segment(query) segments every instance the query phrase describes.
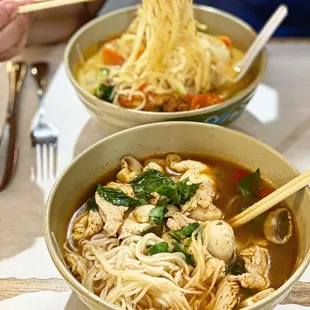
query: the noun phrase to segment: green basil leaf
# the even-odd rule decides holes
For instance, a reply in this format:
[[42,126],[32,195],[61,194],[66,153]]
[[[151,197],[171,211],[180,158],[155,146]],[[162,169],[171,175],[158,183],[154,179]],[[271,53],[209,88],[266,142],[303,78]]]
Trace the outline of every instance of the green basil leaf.
[[238,188],[243,196],[244,197],[252,196],[256,196],[258,195],[260,180],[260,169],[258,168],[255,172],[245,176],[241,178],[241,179],[237,185]]
[[161,225],[163,221],[165,215],[168,211],[168,209],[164,206],[160,206],[162,207],[156,207],[151,210],[150,213],[148,222],[152,224]]
[[169,232],[171,236],[175,239],[180,243],[183,242],[181,241],[187,237],[191,237],[192,233],[199,227],[199,223],[195,222],[196,223],[191,223],[187,226],[183,227],[183,228],[178,230],[172,231]]
[[123,191],[116,189],[103,187],[102,185],[97,185],[97,191],[99,195],[107,201],[113,204],[114,205],[119,206],[136,207],[140,205],[141,205],[141,201],[137,199],[127,196]]
[[152,255],[160,253],[164,253],[169,252],[169,247],[167,242],[161,242],[156,244],[155,244],[151,246],[148,250],[148,255]]
[[147,197],[148,196],[152,193],[156,192],[157,189],[162,186],[167,185],[174,185],[175,183],[172,179],[164,175],[158,171],[154,169],[151,169],[137,176],[133,182],[131,184],[135,193],[139,196],[139,195]]
[[166,196],[169,200],[167,201],[171,201],[173,204],[178,205],[180,204],[180,198],[177,185],[175,184],[173,185],[163,185],[159,187],[156,189],[156,193],[161,194],[159,195]]
[[114,88],[113,86],[109,86],[104,84],[100,84],[94,91],[94,95],[100,99],[104,100],[111,103],[113,100],[112,96]]
[[183,204],[188,200],[194,196],[199,187],[201,183],[192,184],[188,184],[186,183],[190,180],[187,178],[185,180],[178,182],[178,189],[180,197],[180,203]]
[[87,202],[86,201],[87,207],[88,209],[94,211],[94,212],[98,212],[98,207],[97,205],[94,197],[90,197],[92,198],[89,198]]

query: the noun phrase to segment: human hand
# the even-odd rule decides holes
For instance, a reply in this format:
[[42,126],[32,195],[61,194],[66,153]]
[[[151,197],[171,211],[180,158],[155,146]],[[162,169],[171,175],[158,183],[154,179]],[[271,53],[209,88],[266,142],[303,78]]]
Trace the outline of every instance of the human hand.
[[17,11],[19,6],[29,2],[30,1],[24,2],[17,2],[10,0],[0,0],[0,57],[0,61],[5,61],[19,54],[25,46],[27,38],[27,34],[29,22],[29,15],[25,14],[18,14]]

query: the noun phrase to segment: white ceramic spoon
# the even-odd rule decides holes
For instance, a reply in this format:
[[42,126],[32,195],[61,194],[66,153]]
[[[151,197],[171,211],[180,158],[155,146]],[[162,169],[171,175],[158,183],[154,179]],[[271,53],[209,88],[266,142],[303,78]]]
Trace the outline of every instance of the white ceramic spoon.
[[252,44],[242,59],[234,66],[234,70],[239,73],[232,82],[236,83],[246,74],[258,55],[262,50],[266,44],[269,40],[288,14],[288,9],[286,5],[280,5],[277,9],[269,19]]

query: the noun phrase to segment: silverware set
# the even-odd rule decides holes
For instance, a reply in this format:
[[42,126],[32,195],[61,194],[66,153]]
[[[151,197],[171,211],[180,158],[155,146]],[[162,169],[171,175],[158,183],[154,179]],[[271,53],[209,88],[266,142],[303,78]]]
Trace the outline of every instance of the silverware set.
[[[56,175],[56,161],[58,138],[59,134],[58,130],[53,124],[49,123],[44,120],[45,108],[42,99],[45,93],[47,86],[47,79],[49,71],[49,65],[43,62],[31,64],[29,67],[31,76],[35,79],[37,88],[36,92],[39,100],[38,118],[37,123],[31,131],[31,143],[35,150],[36,155],[35,162],[35,174],[34,181],[43,188],[46,181],[50,185],[54,183]],[[12,178],[17,163],[18,155],[18,149],[16,141],[18,122],[18,109],[20,102],[20,93],[27,74],[28,65],[24,62],[7,62],[7,70],[9,77],[9,96],[7,112],[4,125],[1,132],[0,141],[0,191],[4,190],[7,186]]]

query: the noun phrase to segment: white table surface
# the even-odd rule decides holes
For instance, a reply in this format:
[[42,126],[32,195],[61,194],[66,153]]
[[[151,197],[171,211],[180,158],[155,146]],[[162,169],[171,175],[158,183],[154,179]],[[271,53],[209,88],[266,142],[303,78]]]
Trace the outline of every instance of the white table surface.
[[[267,72],[263,81],[246,111],[231,127],[249,134],[268,144],[284,155],[289,160],[302,172],[310,168],[310,43],[293,41],[283,42],[274,41],[268,45],[269,60]],[[45,246],[42,228],[32,234],[29,241],[24,235],[33,231],[33,224],[26,225],[27,218],[7,212],[7,217],[14,217],[11,234],[16,237],[10,238],[10,228],[6,226],[4,218],[0,218],[0,240],[4,240],[4,246],[0,248],[0,310],[53,310],[81,310],[86,309],[68,288],[53,265]],[[62,171],[76,155],[89,146],[107,135],[89,116],[87,112],[77,98],[67,78],[61,61],[63,46],[56,46],[42,51],[32,50],[23,55],[28,61],[37,59],[50,61],[52,65],[51,82],[45,99],[46,109],[46,119],[54,123],[60,130],[58,157],[58,174]],[[7,192],[0,195],[0,209],[14,203],[12,198],[21,186],[27,186],[26,201],[25,205],[30,211],[32,202],[38,208],[33,216],[29,210],[28,215],[36,223],[43,223],[44,199],[49,189],[43,188],[41,193],[35,184],[30,183],[31,150],[29,146],[28,135],[36,108],[36,102],[34,92],[34,83],[28,79],[23,90],[24,105],[20,112],[22,130],[19,131],[21,150],[20,162],[17,173]],[[299,301],[296,294],[285,302],[293,303],[278,306],[277,309],[297,309],[310,308],[310,296]],[[2,99],[0,106],[0,125],[6,103],[6,76],[2,65],[0,69],[0,95]],[[310,268],[299,281],[310,282]],[[29,280],[29,289],[24,285]]]

